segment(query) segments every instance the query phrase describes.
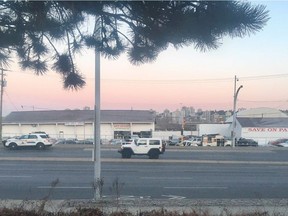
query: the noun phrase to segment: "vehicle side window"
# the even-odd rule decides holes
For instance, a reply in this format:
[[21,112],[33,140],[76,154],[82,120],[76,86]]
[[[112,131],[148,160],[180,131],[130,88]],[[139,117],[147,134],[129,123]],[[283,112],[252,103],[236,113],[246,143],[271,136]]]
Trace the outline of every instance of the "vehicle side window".
[[37,136],[35,135],[30,135],[29,134],[28,139],[37,139]]
[[137,145],[147,145],[147,140],[138,140]]
[[160,140],[150,140],[149,143],[149,145],[160,145]]
[[41,138],[48,138],[50,136],[46,135],[40,135]]
[[23,135],[18,139],[28,139],[28,135]]

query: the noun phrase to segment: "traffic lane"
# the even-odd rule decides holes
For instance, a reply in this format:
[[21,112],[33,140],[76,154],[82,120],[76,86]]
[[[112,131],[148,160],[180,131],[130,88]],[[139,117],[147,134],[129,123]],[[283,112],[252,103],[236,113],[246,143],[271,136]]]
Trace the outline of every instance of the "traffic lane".
[[35,148],[31,147],[24,147],[18,148],[14,150],[10,150],[9,148],[5,148],[5,147],[0,148],[0,160],[1,158],[2,157],[53,157],[83,157],[92,157],[92,155],[91,151],[84,151],[84,149],[88,148],[88,149],[92,147],[89,145],[85,145],[81,146],[77,145],[56,145],[54,146],[48,147],[42,150],[39,150]]
[[[45,157],[68,158],[91,158],[92,160],[93,151],[93,147],[94,146],[86,144],[88,145],[81,144],[83,145],[73,144],[70,145],[66,144],[58,144],[60,145],[55,145],[51,147],[48,147],[43,150],[39,150],[33,147],[20,147],[14,150],[9,149],[2,146],[0,148],[0,159],[4,157],[17,157],[22,158],[41,157]],[[119,147],[113,146],[108,145],[106,146],[102,146],[101,153],[102,151],[102,157],[108,157],[113,156],[118,157],[121,155],[117,152],[118,148]]]
[[[196,198],[227,198],[231,199],[235,198],[287,198],[286,190],[287,192],[287,166],[277,166],[251,165],[251,166],[220,164],[209,165],[205,164],[199,164],[191,166],[191,164],[135,163],[123,163],[119,164],[111,163],[103,163],[102,168],[102,175],[104,183],[103,190],[103,195],[110,197],[116,196],[118,189],[121,196],[126,197],[139,197],[162,198],[173,197]],[[25,162],[21,163],[21,167],[15,162],[1,165],[0,188],[1,190],[0,199],[41,199],[49,194],[49,191],[53,190],[51,198],[58,199],[91,199],[93,196],[92,184],[93,180],[93,164],[86,162],[76,163],[58,162]],[[50,185],[57,179],[59,180],[55,187]],[[118,181],[119,189],[113,186]]]
[[[268,147],[234,147],[236,148],[228,147],[189,147],[187,148],[168,148],[163,157],[171,159],[179,159],[202,160],[207,160],[240,161],[279,161],[288,162],[288,148]],[[181,154],[173,154],[173,152],[181,152]]]
[[[257,153],[246,154],[242,152],[232,153],[230,154],[226,152],[206,152],[204,151],[199,153],[191,151],[188,152],[184,151],[179,151],[168,152],[168,150],[165,154],[160,156],[159,163],[204,163],[211,164],[216,163],[225,164],[229,163],[240,164],[265,164],[284,165],[288,165],[287,156],[287,152],[282,155],[282,151],[266,153],[261,154]],[[31,161],[93,161],[91,149],[85,150],[75,152],[67,151],[61,152],[57,151],[53,152],[46,153],[48,152],[38,154],[37,150],[33,151],[23,150],[25,151],[20,150],[17,152],[12,151],[12,153],[0,156],[0,161],[14,161],[14,160]],[[120,154],[116,151],[110,150],[101,150],[101,162],[112,162],[116,163],[127,162],[136,163],[141,162],[150,163],[155,161],[150,159],[146,156],[134,156],[130,159],[122,159]]]
[[[210,160],[233,161],[231,160],[240,161],[287,161],[288,151],[284,148],[241,148],[223,148],[219,147],[211,148],[199,147],[193,148],[189,147],[187,148],[168,148],[164,154],[160,156],[160,159],[187,160]],[[32,148],[24,148],[16,150],[10,150],[6,148],[2,148],[0,151],[0,160],[4,158],[11,157],[14,159],[17,157],[21,158],[34,157],[45,158],[43,157],[52,158],[85,158],[88,160],[92,160],[93,150],[93,146],[89,145],[58,145],[48,148],[42,151]],[[117,152],[118,148],[117,146],[102,146],[101,153],[101,158],[121,158],[121,155]],[[139,158],[139,156],[132,156],[134,160],[134,158]],[[147,158],[147,156],[143,158]]]
[[87,199],[92,197],[93,193],[92,189],[93,175],[93,167],[91,162],[78,163],[70,162],[59,162],[47,161],[43,162],[39,161],[16,161],[7,161],[0,165],[0,199],[43,199],[53,191],[50,198],[61,199]]
[[[151,166],[141,166],[141,170],[137,171],[130,168],[128,163],[125,168],[130,171],[129,175],[121,175],[121,173],[110,175],[109,179],[117,178],[120,182],[129,182],[128,188],[124,188],[126,195],[133,194],[131,191],[139,191],[139,186],[143,188],[140,196],[149,196],[159,198],[165,196],[175,196],[189,198],[235,199],[240,198],[287,198],[287,177],[287,166],[278,166],[254,165],[250,166],[221,164],[209,165],[204,164],[188,165],[167,164],[159,166],[152,165],[154,170],[151,170]],[[134,178],[136,180],[130,180]]]

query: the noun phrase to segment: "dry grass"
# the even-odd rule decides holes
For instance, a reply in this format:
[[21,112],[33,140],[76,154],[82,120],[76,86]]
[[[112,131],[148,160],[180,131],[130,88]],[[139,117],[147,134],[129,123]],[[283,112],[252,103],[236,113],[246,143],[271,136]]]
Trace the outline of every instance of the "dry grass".
[[[65,212],[61,211],[57,212],[51,212],[35,210],[27,210],[23,207],[17,208],[7,208],[3,207],[5,208],[0,208],[0,216],[213,216],[215,215],[204,210],[200,211],[192,210],[189,212],[184,212],[170,211],[163,209],[139,212],[135,213],[134,214],[126,210],[120,210],[115,212],[109,213],[104,212],[98,208],[79,208],[70,212]],[[218,216],[283,216],[279,213],[273,213],[273,215],[269,215],[269,213],[264,211],[263,212],[259,211],[250,212],[242,213],[235,213],[233,214],[228,211],[224,211]]]

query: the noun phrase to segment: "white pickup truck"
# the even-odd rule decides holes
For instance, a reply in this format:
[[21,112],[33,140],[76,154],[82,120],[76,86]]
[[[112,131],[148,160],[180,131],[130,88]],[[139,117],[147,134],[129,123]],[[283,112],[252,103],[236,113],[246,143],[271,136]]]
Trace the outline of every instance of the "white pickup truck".
[[140,138],[137,140],[132,140],[123,143],[118,151],[122,156],[122,158],[131,158],[132,155],[148,155],[150,159],[158,159],[160,154],[163,154],[165,151],[165,145],[161,138]]

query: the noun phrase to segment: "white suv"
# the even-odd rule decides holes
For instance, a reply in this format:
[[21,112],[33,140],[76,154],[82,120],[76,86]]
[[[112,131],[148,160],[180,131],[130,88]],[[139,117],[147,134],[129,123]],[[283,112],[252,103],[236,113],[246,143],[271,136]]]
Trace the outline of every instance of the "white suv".
[[51,142],[49,137],[47,134],[37,133],[32,133],[34,134],[23,135],[18,138],[14,138],[8,139],[7,140],[5,144],[5,147],[7,147],[11,149],[15,149],[18,147],[26,147],[30,146],[31,147],[35,147],[38,149],[44,149],[45,147],[52,146],[52,142]]
[[148,155],[150,159],[158,159],[160,154],[163,154],[165,151],[165,145],[161,138],[138,138],[140,139],[129,142],[122,143],[121,148],[117,151],[122,154],[122,158],[131,158],[132,155]]

